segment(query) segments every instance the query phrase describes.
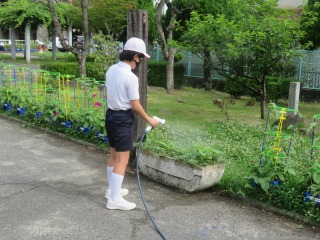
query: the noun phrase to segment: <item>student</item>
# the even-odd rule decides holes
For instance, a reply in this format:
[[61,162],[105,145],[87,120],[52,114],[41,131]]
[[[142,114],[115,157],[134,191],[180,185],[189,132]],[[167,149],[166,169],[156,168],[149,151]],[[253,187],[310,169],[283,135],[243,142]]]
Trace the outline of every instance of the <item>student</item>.
[[44,43],[38,40],[34,41],[36,42],[39,53],[43,53],[45,45],[44,44]]
[[4,47],[4,45],[3,41],[0,41],[0,51],[6,51]]
[[106,74],[106,80],[105,84],[107,91],[107,102],[108,108],[106,115],[105,123],[111,151],[107,166],[107,171],[108,187],[105,197],[108,199],[106,207],[109,209],[130,210],[135,208],[136,204],[125,200],[123,197],[129,193],[128,189],[121,188],[129,158],[130,152],[133,148],[133,138],[134,133],[133,128],[134,118],[133,111],[153,127],[156,127],[157,121],[146,114],[139,100],[139,85],[138,78],[131,70],[138,67],[145,57],[150,58],[146,51],[146,46],[143,40],[138,38],[131,38],[125,43],[124,50],[120,55],[120,62],[110,67]]

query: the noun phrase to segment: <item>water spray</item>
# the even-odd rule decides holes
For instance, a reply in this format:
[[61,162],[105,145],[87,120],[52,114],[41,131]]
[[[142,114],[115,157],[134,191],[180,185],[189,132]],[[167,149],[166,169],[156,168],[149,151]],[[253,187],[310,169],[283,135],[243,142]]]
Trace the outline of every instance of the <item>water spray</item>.
[[[143,204],[148,216],[155,227],[157,231],[162,238],[162,239],[166,240],[166,238],[157,225],[151,215],[146,204],[140,181],[139,170],[139,165],[140,151],[141,145],[146,135],[149,131],[153,129],[153,127],[152,126],[148,126],[145,130],[140,139],[137,152],[136,169],[137,175],[137,179],[140,193]],[[162,125],[160,126],[165,126],[166,122],[165,119],[161,119],[155,116],[152,117],[157,120],[158,124]]]

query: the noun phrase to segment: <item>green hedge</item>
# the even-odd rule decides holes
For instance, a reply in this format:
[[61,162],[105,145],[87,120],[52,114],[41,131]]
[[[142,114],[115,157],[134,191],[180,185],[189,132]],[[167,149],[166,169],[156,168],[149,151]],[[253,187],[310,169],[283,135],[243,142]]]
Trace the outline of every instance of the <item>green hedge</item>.
[[[151,86],[163,87],[166,88],[166,84],[167,76],[166,77],[167,71],[167,62],[148,61],[148,85]],[[184,78],[185,70],[183,64],[175,63],[174,68],[174,88],[178,89],[182,87],[185,83],[185,76]]]
[[[43,69],[52,72],[58,72],[62,74],[66,74],[73,75],[77,78],[80,77],[80,72],[78,63],[74,62],[62,63],[57,62],[55,63],[45,63],[40,65],[41,69]],[[104,80],[105,78],[105,73],[103,69],[103,65],[102,64],[98,64],[91,62],[87,62],[86,64],[87,76],[90,77],[94,78],[97,80]]]
[[[167,62],[162,62],[148,61],[148,86],[155,86],[162,87],[166,88],[166,70]],[[67,74],[74,75],[77,79],[80,75],[78,63],[74,62],[70,62],[62,63],[54,62],[56,63],[45,63],[40,65],[41,69],[43,69],[52,72],[59,72],[63,74]],[[103,69],[103,65],[92,62],[87,62],[86,64],[87,72],[87,76],[103,81],[105,78],[105,73]],[[183,64],[175,64],[174,73],[174,77],[175,81],[174,86],[177,89],[181,88],[185,84],[185,80],[184,76],[185,70]]]
[[267,80],[266,89],[267,87],[267,99],[270,101],[276,102],[280,99],[288,99],[289,95],[290,82],[295,82],[296,80],[292,78],[286,78],[272,77],[268,77]]
[[[294,78],[269,77],[268,78],[267,76],[266,82],[267,100],[276,102],[280,99],[288,99],[290,83],[296,81]],[[228,79],[226,80],[225,81],[225,86],[224,91],[235,97],[235,98],[239,98],[241,96],[249,96],[254,98],[258,98],[261,96],[244,87],[243,83],[233,80]],[[257,84],[256,85],[251,87],[259,87]]]

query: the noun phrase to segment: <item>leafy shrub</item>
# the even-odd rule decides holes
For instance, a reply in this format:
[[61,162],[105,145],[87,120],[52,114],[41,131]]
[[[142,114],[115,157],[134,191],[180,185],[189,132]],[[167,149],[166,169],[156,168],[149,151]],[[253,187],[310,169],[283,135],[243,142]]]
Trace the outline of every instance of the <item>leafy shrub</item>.
[[58,72],[62,74],[74,75],[76,78],[81,76],[80,75],[79,67],[78,63],[74,62],[64,63],[55,62],[53,63],[44,63],[40,65],[40,68],[51,72]]
[[[73,75],[76,77],[74,78],[78,78],[82,75],[80,75],[79,67],[78,63],[74,62],[62,63],[55,62],[57,63],[45,63],[40,65],[41,69],[43,69],[52,72],[58,72],[62,74],[66,74]],[[105,73],[103,70],[102,64],[98,63],[88,62],[86,65],[87,76],[89,76],[96,79],[97,80],[104,80],[105,78]]]
[[240,81],[233,79],[226,79],[224,82],[225,86],[224,87],[224,91],[232,96],[236,99],[238,99],[242,96],[248,95],[248,91]]
[[[69,54],[65,56],[64,59],[65,62],[76,62],[77,64],[77,60],[74,54]],[[86,62],[94,62],[95,58],[96,57],[92,54],[89,54],[87,57]]]
[[[149,61],[148,64],[149,68],[148,73],[148,85],[162,87],[166,88],[166,62],[159,62]],[[41,69],[43,69],[52,72],[59,72],[62,74],[66,74],[73,75],[77,78],[80,77],[79,65],[75,62],[61,63],[55,62],[53,63],[45,63],[40,65]],[[94,78],[98,80],[104,81],[106,72],[104,63],[91,62],[87,62],[86,65],[87,76]],[[181,88],[184,84],[184,72],[185,72],[183,64],[175,64],[174,76],[175,82],[174,84],[176,89]]]
[[[166,84],[167,76],[166,77],[167,69],[167,62],[163,62],[149,61],[148,64],[148,85],[152,86],[156,86],[166,88]],[[178,89],[182,87],[185,83],[185,79],[184,76],[185,70],[183,64],[177,63],[174,66],[174,88]]]
[[290,78],[269,77],[268,77],[267,80],[266,89],[267,87],[267,99],[270,101],[276,102],[280,99],[288,99],[289,93],[290,82],[294,81],[294,79]]
[[[271,77],[267,77],[266,80],[266,85],[267,97],[268,101],[271,101],[276,102],[280,99],[287,99],[289,94],[290,81],[291,82],[295,81],[295,79],[291,78]],[[224,91],[229,94],[238,99],[242,96],[249,96],[256,99],[260,98],[260,95],[245,87],[243,83],[244,80],[234,79],[226,79],[225,82],[225,86]],[[248,83],[254,88],[257,89],[260,87],[256,84],[258,83],[251,82],[253,83],[247,82]]]
[[193,129],[188,130],[175,128],[171,128],[169,125],[164,128],[157,128],[148,134],[147,140],[142,147],[144,149],[148,151],[152,151],[153,154],[164,157],[173,157],[175,160],[182,161],[191,165],[196,165],[205,166],[217,163],[221,163],[220,155],[222,154],[222,151],[213,147],[212,146],[213,142],[211,136],[204,132]]

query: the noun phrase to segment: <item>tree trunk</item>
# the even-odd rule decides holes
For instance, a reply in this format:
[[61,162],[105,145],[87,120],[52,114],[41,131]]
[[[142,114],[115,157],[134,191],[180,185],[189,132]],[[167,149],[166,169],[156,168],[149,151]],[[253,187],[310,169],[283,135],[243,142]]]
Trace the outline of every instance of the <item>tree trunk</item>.
[[27,23],[25,25],[25,50],[24,54],[25,54],[26,63],[28,63],[29,64],[31,60],[30,45],[30,25],[31,24]]
[[11,52],[12,60],[16,61],[16,30],[14,28],[10,27],[10,31],[11,45]]
[[205,90],[210,91],[212,90],[212,78],[211,71],[212,63],[210,51],[208,48],[205,48],[204,51],[204,64],[203,68],[204,74],[204,78]]
[[265,78],[264,78],[262,79],[261,80],[261,88],[260,92],[261,94],[260,103],[261,119],[264,119],[265,117],[265,111],[266,95],[266,85]]
[[57,32],[55,28],[55,26],[53,26],[52,33],[52,41],[51,39],[52,43],[52,58],[54,61],[57,60],[57,47],[56,47],[57,45],[56,40]]
[[165,0],[161,0],[158,4],[157,9],[156,7],[155,21],[156,27],[159,35],[160,41],[159,45],[160,44],[163,55],[166,60],[168,60],[168,52],[166,46],[166,40],[163,28],[162,29],[161,20],[162,12],[165,2]]
[[86,77],[86,57],[85,57],[81,54],[80,53],[77,57],[78,62],[79,66],[79,69],[81,77]]
[[72,25],[68,25],[68,32],[67,30],[68,34],[68,43],[71,47],[73,44],[72,39],[73,41],[72,36]]
[[167,71],[167,93],[169,94],[173,94],[174,92],[174,56],[176,52],[176,48],[174,48],[170,47],[168,52],[169,52],[168,56]]
[[[165,59],[168,61],[167,66],[167,93],[172,94],[174,93],[174,56],[176,52],[176,48],[167,44],[173,39],[173,32],[175,29],[176,19],[179,12],[179,10],[174,6],[170,0],[161,0],[158,5],[156,9],[155,21],[159,35],[160,39],[160,45]],[[171,17],[169,25],[168,24],[167,29],[168,35],[166,40],[165,36],[161,22],[162,10],[165,3],[171,13]]]

